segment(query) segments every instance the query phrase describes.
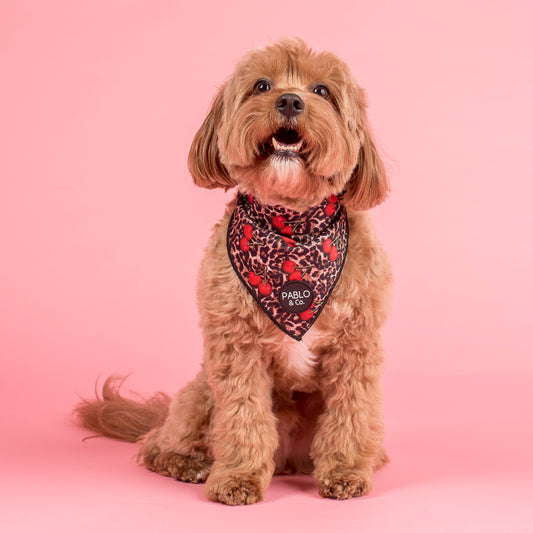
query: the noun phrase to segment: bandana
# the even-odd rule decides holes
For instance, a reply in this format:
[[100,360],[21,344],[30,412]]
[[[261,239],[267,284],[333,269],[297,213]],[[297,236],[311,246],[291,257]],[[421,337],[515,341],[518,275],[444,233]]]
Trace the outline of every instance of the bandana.
[[239,193],[234,211],[228,228],[227,245],[230,261],[242,283],[273,322],[290,337],[300,340],[318,318],[337,282],[345,261],[348,239],[348,228],[345,208],[340,203],[336,196],[330,196],[319,205],[304,212],[297,212],[281,206],[260,205],[252,196]]

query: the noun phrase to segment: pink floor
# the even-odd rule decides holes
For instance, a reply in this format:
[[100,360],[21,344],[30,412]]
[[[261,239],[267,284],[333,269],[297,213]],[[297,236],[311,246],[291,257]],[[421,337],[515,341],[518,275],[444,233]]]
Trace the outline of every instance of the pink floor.
[[533,464],[530,445],[532,434],[531,424],[524,421],[523,408],[531,399],[526,379],[516,376],[475,375],[458,377],[397,375],[386,377],[387,401],[387,447],[393,461],[375,476],[375,491],[370,496],[346,502],[323,500],[318,496],[316,484],[311,476],[287,476],[274,478],[263,503],[243,508],[232,508],[205,501],[202,486],[185,484],[153,474],[137,466],[133,458],[137,449],[135,445],[103,439],[80,440],[88,433],[71,425],[64,409],[46,411],[38,406],[33,416],[13,421],[7,429],[8,439],[3,439],[1,453],[4,464],[0,484],[0,507],[4,532],[58,531],[129,531],[179,532],[220,531],[251,532],[296,531],[487,532],[533,532],[531,505],[533,493]]

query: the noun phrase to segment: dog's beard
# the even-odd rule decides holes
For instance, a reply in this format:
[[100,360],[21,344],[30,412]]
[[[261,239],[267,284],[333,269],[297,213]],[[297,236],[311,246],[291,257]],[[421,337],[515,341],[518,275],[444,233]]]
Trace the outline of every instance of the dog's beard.
[[263,159],[262,178],[269,181],[273,190],[284,191],[288,194],[294,187],[299,188],[303,180],[310,180],[306,168],[306,163],[302,152],[304,152],[304,140],[296,130],[289,127],[282,127],[269,134],[259,148],[258,165]]
[[289,156],[276,153],[268,157],[264,178],[270,181],[274,189],[279,188],[286,190],[291,190],[294,186],[298,187],[302,181],[306,179],[306,175],[305,166],[302,159],[297,156]]
[[281,156],[277,154],[273,154],[255,165],[248,167],[234,169],[234,175],[238,181],[241,192],[251,194],[264,204],[273,205],[280,205],[297,210],[304,210],[319,204],[324,198],[333,193],[331,185],[327,180],[319,179],[309,174],[301,158]]

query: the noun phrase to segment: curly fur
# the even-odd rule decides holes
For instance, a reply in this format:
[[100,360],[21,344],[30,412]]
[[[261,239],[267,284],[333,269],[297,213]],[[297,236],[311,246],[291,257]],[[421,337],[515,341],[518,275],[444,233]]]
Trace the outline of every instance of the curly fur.
[[[179,392],[171,402],[163,424],[153,401],[141,405],[154,413],[145,425],[127,422],[137,419],[139,404],[121,397],[110,382],[105,385],[103,398],[84,402],[77,411],[81,425],[105,434],[134,441],[141,433],[139,459],[150,470],[188,482],[206,482],[206,496],[211,500],[233,505],[260,502],[274,473],[313,472],[323,498],[345,499],[366,494],[371,490],[373,471],[388,460],[382,446],[384,428],[379,380],[384,356],[380,333],[387,312],[391,275],[388,261],[375,236],[365,210],[383,201],[388,191],[388,181],[368,124],[364,92],[352,78],[347,65],[330,53],[314,53],[300,40],[283,40],[248,54],[218,91],[209,114],[193,140],[188,165],[196,185],[207,188],[236,186],[265,203],[303,210],[334,194],[341,194],[348,213],[350,240],[345,265],[338,283],[318,320],[299,347],[270,321],[235,275],[226,250],[226,232],[235,202],[230,202],[222,220],[215,227],[201,266],[198,302],[204,338],[204,363],[196,379]],[[260,149],[279,127],[291,127],[304,140],[300,157],[287,159],[282,172],[279,158],[265,156]],[[305,103],[305,111],[289,119],[276,110],[276,99],[285,92],[296,93]],[[258,79],[269,79],[272,90],[259,94],[253,92]],[[315,83],[324,83],[329,89],[329,99],[312,92]],[[122,419],[123,430],[111,429],[110,419]]]

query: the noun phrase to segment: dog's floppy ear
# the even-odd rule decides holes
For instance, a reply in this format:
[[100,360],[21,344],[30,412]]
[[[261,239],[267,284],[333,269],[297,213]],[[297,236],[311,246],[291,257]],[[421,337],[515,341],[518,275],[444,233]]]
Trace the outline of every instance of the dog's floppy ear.
[[194,138],[190,150],[188,160],[188,166],[195,184],[198,186],[206,188],[215,188],[220,187],[227,190],[237,184],[231,178],[225,166],[221,163],[218,145],[218,138],[217,129],[222,118],[224,110],[224,106],[223,95],[224,87],[221,87],[217,93],[207,116]]
[[358,162],[346,187],[343,198],[344,203],[358,210],[367,210],[379,204],[384,201],[389,190],[389,184],[384,165],[377,151],[368,122],[363,108],[363,118],[357,131],[361,143],[358,156]]

